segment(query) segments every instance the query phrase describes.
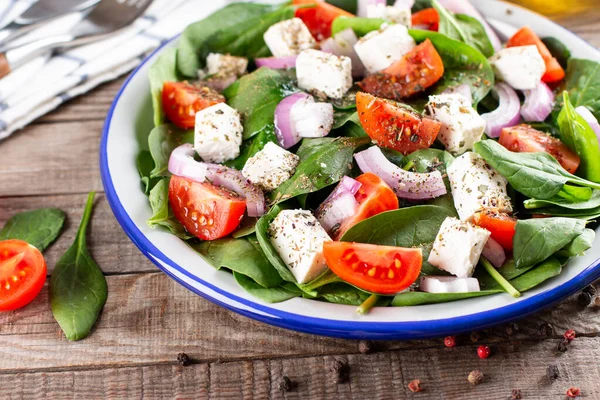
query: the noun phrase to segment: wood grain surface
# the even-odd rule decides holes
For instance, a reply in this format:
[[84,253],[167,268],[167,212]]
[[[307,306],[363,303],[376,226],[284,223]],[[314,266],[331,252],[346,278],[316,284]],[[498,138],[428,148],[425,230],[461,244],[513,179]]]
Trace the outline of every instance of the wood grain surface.
[[[510,399],[512,390],[520,388],[523,399],[563,399],[569,386],[579,386],[585,399],[600,399],[600,308],[579,306],[575,296],[559,305],[518,322],[518,332],[510,332],[503,325],[481,333],[477,344],[467,336],[459,337],[457,348],[445,348],[441,340],[375,342],[373,354],[360,354],[357,341],[312,336],[264,325],[221,308],[184,289],[155,268],[127,238],[114,218],[103,194],[98,167],[99,138],[106,112],[122,81],[122,77],[70,102],[0,144],[0,226],[16,212],[47,206],[62,208],[69,216],[63,236],[46,251],[49,271],[72,242],[88,191],[99,191],[89,234],[90,251],[107,276],[109,297],[99,322],[89,337],[79,342],[67,342],[51,314],[46,287],[35,301],[21,310],[0,314],[0,398],[29,399],[128,399],[132,398],[259,399]],[[600,47],[600,10],[596,6],[574,15],[553,12],[551,16],[595,45]],[[331,366],[334,360],[346,362],[350,366],[349,381],[336,384]],[[575,329],[578,335],[565,353],[556,350],[565,329]],[[476,357],[476,347],[484,342],[492,347],[492,356],[484,361]],[[476,368],[486,376],[480,385],[474,386],[467,381],[468,373]],[[406,385],[413,379],[421,379],[424,391],[412,394]],[[548,365],[556,365],[560,377],[551,381],[545,376]],[[177,362],[177,354],[187,352],[193,363],[184,367]],[[279,387],[285,374],[295,385],[289,393]],[[540,332],[541,323],[553,325],[555,331],[547,337]]]

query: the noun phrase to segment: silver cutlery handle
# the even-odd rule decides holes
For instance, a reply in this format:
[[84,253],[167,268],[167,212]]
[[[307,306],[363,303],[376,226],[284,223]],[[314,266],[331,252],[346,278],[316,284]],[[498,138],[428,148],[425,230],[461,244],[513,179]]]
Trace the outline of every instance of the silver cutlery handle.
[[5,49],[3,53],[0,53],[0,78],[4,77],[14,69],[20,66],[34,58],[47,52],[64,46],[71,45],[76,43],[74,36],[70,34],[61,35],[48,37],[33,41],[17,47]]

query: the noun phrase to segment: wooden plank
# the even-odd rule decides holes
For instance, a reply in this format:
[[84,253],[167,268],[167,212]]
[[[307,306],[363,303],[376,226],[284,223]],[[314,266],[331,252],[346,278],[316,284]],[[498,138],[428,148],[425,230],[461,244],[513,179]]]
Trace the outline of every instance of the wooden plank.
[[[176,365],[158,365],[102,369],[0,374],[0,383],[14,399],[69,398],[101,398],[105,399],[136,398],[253,399],[379,399],[510,399],[512,389],[520,389],[524,399],[562,399],[570,386],[580,387],[585,398],[594,399],[600,398],[600,338],[577,338],[564,355],[555,354],[556,339],[532,344],[515,344],[495,348],[492,357],[482,361],[475,355],[475,345],[450,349],[411,349],[366,355],[324,356],[202,364],[194,364],[187,367]],[[334,383],[330,365],[335,360],[347,362],[350,367],[349,382],[341,384]],[[484,373],[484,381],[474,387],[467,380],[468,373],[476,369]],[[290,392],[280,391],[279,385],[284,375],[289,377],[297,386]],[[413,395],[406,386],[412,379],[420,379],[424,390]],[[549,364],[557,365],[559,372],[559,378],[550,382],[546,377],[546,369]]]

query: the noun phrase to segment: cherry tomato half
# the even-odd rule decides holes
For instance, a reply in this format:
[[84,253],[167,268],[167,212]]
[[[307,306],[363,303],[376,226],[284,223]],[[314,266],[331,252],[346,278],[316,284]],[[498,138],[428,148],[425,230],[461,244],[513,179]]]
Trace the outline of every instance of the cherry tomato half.
[[323,40],[331,36],[331,27],[334,20],[339,16],[354,17],[354,15],[342,9],[327,3],[322,0],[294,0],[293,5],[315,5],[311,7],[298,8],[295,13],[296,17],[301,19],[309,29],[314,38],[319,41]]
[[491,237],[499,243],[506,251],[513,251],[513,240],[515,235],[517,220],[505,213],[493,210],[487,210],[475,214],[473,220],[474,224],[491,232]]
[[413,27],[422,26],[427,26],[429,30],[438,32],[440,19],[438,12],[433,8],[427,8],[412,14],[411,20]]
[[189,129],[195,127],[195,113],[216,104],[225,102],[225,97],[212,89],[205,87],[195,86],[187,82],[165,82],[163,86],[162,97],[162,106],[168,120],[180,128]]

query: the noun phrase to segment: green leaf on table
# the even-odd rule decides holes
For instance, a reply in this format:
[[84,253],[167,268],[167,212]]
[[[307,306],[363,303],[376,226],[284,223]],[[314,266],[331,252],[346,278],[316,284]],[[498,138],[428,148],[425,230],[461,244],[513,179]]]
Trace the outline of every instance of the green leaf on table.
[[52,312],[68,340],[80,340],[87,336],[95,323],[106,301],[108,292],[106,280],[100,269],[89,253],[86,241],[86,232],[91,216],[94,199],[93,191],[88,197],[82,220],[73,244],[58,261],[50,279],[49,288],[50,301]]
[[558,39],[554,37],[545,37],[541,39],[548,49],[552,55],[552,56],[556,58],[559,63],[563,68],[567,68],[569,59],[571,58],[571,53],[567,46]]
[[584,231],[578,236],[574,238],[571,242],[561,249],[556,253],[557,256],[566,257],[574,257],[583,255],[586,251],[592,247],[596,234],[594,230],[590,229],[584,229]]
[[154,161],[154,167],[150,173],[150,177],[167,177],[171,175],[168,170],[168,164],[170,156],[173,150],[182,144],[186,143],[190,144],[194,144],[194,129],[188,130],[179,128],[172,124],[163,124],[153,128],[148,137],[148,141],[150,152]]
[[55,208],[44,208],[35,210],[23,212],[15,215],[8,220],[0,232],[0,241],[12,239],[16,239],[24,241],[34,246],[41,252],[42,252],[53,242],[57,239],[60,234],[63,227],[66,216],[63,211]]
[[162,107],[162,91],[164,83],[168,81],[178,81],[182,79],[177,70],[177,49],[173,48],[169,48],[164,51],[151,66],[148,73],[150,83],[152,102],[154,113],[154,125],[157,126],[161,125],[164,121],[164,113]]
[[277,287],[267,288],[260,285],[248,277],[244,275],[234,271],[233,274],[237,282],[242,288],[255,297],[267,303],[278,303],[297,297],[302,296],[302,291],[297,288],[294,284],[287,282]]
[[187,232],[183,226],[175,217],[169,205],[168,195],[170,178],[166,177],[157,182],[150,192],[149,196],[149,200],[153,213],[153,215],[148,219],[147,224],[152,228],[159,226],[165,228],[175,235],[182,239],[186,240],[193,237]]
[[594,114],[596,118],[600,120],[600,96],[597,95],[600,93],[600,63],[591,60],[583,59],[569,59],[564,85],[564,89],[568,91],[572,103],[574,107],[583,106],[587,107]]

